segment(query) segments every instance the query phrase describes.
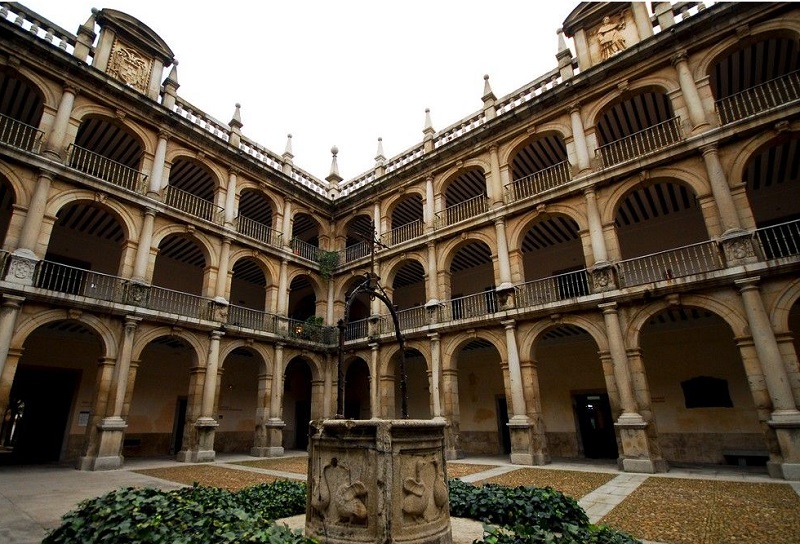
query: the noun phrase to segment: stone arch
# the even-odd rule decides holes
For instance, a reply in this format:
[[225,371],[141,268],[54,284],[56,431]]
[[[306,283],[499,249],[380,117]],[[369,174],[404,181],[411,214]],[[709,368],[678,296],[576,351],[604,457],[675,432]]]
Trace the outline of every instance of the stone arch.
[[395,256],[390,261],[383,263],[382,270],[383,279],[382,284],[386,287],[391,288],[397,273],[407,262],[416,262],[421,265],[426,274],[428,274],[427,265],[427,260],[424,256],[417,252],[411,252]]
[[[583,117],[588,120],[587,127],[596,127],[601,117],[608,109],[637,95],[649,92],[666,95],[669,98],[671,92],[679,89],[677,78],[673,79],[661,76],[651,76],[629,82],[629,86],[622,93],[616,88],[597,101],[592,103],[583,114]],[[673,114],[675,109],[670,98],[670,105],[673,106]]]
[[509,164],[514,156],[527,144],[547,135],[549,133],[554,133],[565,141],[571,137],[571,128],[568,123],[553,121],[535,127],[535,132],[531,133],[526,133],[516,137],[503,146],[501,150],[498,154],[501,167]]
[[153,235],[151,247],[158,248],[163,240],[171,235],[176,235],[183,236],[197,243],[206,261],[206,267],[218,267],[217,254],[211,239],[204,233],[197,230],[187,230],[186,225],[174,224],[169,224],[157,230]]
[[494,256],[496,255],[496,247],[494,239],[482,231],[473,231],[475,232],[462,233],[461,237],[450,240],[441,246],[437,251],[438,257],[438,267],[442,270],[449,270],[453,259],[456,253],[465,245],[470,242],[478,241],[487,245]]
[[[399,352],[399,346],[394,342],[390,344],[381,346],[381,359],[380,363],[379,376],[383,377],[393,375],[390,371],[393,366],[393,359]],[[431,369],[431,356],[429,343],[421,340],[413,341],[405,342],[405,349],[409,350],[413,349],[418,351],[422,355],[425,360],[426,366],[429,372]]]
[[785,332],[789,331],[789,318],[791,309],[797,302],[800,297],[800,279],[796,278],[783,288],[775,299],[773,303],[768,309],[768,315],[773,326],[777,332]]
[[278,277],[279,271],[274,270],[274,266],[273,261],[265,258],[263,253],[244,248],[239,248],[231,253],[229,261],[229,273],[232,273],[234,267],[237,262],[243,259],[248,259],[254,261],[264,274],[267,285],[275,284],[273,278]]
[[290,286],[295,279],[301,276],[307,276],[308,280],[311,285],[317,300],[327,300],[327,290],[322,283],[319,278],[312,274],[308,270],[300,269],[296,269],[296,270],[289,272],[287,278],[287,285]]
[[71,116],[73,120],[77,119],[79,126],[91,118],[100,118],[107,122],[118,126],[135,138],[145,155],[151,155],[155,153],[153,139],[151,134],[143,127],[136,123],[130,117],[119,118],[114,111],[108,108],[94,104],[82,104],[73,109]]
[[434,180],[434,194],[439,193],[444,195],[449,184],[456,179],[463,173],[469,170],[476,169],[480,170],[487,179],[491,170],[490,165],[484,160],[476,158],[472,158],[462,163],[452,167],[439,176],[438,180]]
[[443,338],[440,345],[441,349],[443,367],[451,367],[456,355],[461,348],[472,340],[484,340],[490,343],[498,352],[502,360],[507,360],[507,349],[505,341],[505,334],[495,329],[483,329],[472,333],[468,332],[464,332]]
[[312,381],[319,381],[324,379],[324,369],[325,363],[320,354],[297,349],[293,349],[284,351],[284,360],[285,362],[283,370],[284,375],[289,362],[295,359],[299,359],[303,360],[307,363],[311,373]]
[[588,230],[588,222],[586,217],[582,211],[573,206],[566,204],[557,204],[553,205],[548,205],[543,212],[533,212],[523,220],[506,223],[510,227],[507,232],[507,237],[509,245],[509,250],[518,249],[522,244],[523,239],[532,226],[539,222],[554,218],[558,216],[562,216],[572,220],[578,225],[578,232]]
[[40,94],[45,108],[51,108],[57,110],[60,100],[60,95],[56,95],[55,89],[59,87],[53,86],[51,82],[43,78],[42,75],[31,70],[27,66],[21,65],[13,71],[20,76],[25,78]]
[[644,180],[637,176],[631,177],[615,186],[605,197],[605,205],[601,205],[601,221],[605,225],[614,223],[619,207],[630,194],[638,189],[662,182],[669,183],[675,183],[687,187],[697,199],[710,194],[710,187],[706,180],[688,170],[677,168],[664,168],[652,171],[650,176]]
[[410,186],[401,193],[396,193],[381,203],[381,215],[390,218],[398,204],[404,200],[410,195],[419,195],[424,204],[426,197],[426,192],[424,187],[416,186]]
[[200,168],[208,172],[214,182],[215,191],[216,190],[227,185],[227,173],[215,163],[208,160],[207,156],[200,156],[185,149],[179,148],[175,149],[171,149],[167,154],[165,161],[170,163],[171,167],[174,166],[175,162],[181,159],[194,164]]
[[535,361],[535,346],[543,334],[553,328],[564,325],[574,326],[586,332],[591,336],[600,352],[608,351],[609,347],[604,325],[601,320],[579,315],[566,314],[561,316],[556,320],[539,320],[528,326],[520,326],[517,332],[520,357],[528,356]]
[[0,175],[6,180],[13,191],[15,204],[21,207],[28,208],[30,201],[33,184],[27,183],[20,179],[18,172],[5,163],[0,161]]
[[116,359],[118,351],[117,337],[121,332],[112,330],[106,321],[90,314],[82,313],[72,314],[68,311],[54,309],[35,314],[26,319],[24,312],[20,317],[19,322],[13,335],[10,344],[11,349],[22,349],[25,341],[33,332],[42,326],[52,322],[68,320],[77,321],[91,329],[101,339],[103,352],[106,357]]
[[[738,305],[734,307],[718,296],[694,295],[681,295],[679,305],[681,307],[694,307],[706,310],[714,314],[722,320],[730,327],[734,337],[746,336],[750,334],[746,316],[743,315],[743,311]],[[641,332],[649,319],[673,306],[672,302],[665,300],[660,300],[638,309],[630,318],[623,332],[627,347],[632,348],[640,346],[640,340]]]
[[46,215],[55,217],[60,213],[62,209],[71,204],[82,203],[86,205],[95,205],[103,209],[111,214],[117,219],[124,230],[124,236],[126,241],[138,240],[139,236],[136,220],[132,216],[130,210],[122,205],[114,199],[108,198],[102,200],[97,198],[98,193],[82,190],[75,190],[58,193],[48,204]]
[[220,368],[222,369],[226,360],[229,355],[239,348],[251,350],[261,358],[260,369],[270,375],[273,371],[272,357],[265,344],[253,342],[249,342],[244,339],[237,339],[229,342],[225,342],[221,347],[219,357]]
[[153,341],[161,337],[170,336],[178,338],[186,343],[194,352],[196,365],[201,365],[205,363],[207,348],[207,341],[202,341],[194,334],[189,331],[170,328],[172,327],[155,327],[141,333],[137,333],[132,352],[132,360],[139,360],[145,348]]

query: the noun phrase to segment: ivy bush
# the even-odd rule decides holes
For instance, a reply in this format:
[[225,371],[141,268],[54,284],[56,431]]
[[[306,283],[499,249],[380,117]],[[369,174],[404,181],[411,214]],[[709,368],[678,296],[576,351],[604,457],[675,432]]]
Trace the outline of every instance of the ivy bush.
[[474,519],[485,524],[484,544],[642,544],[626,533],[617,531],[606,526],[590,524],[584,511],[575,500],[551,488],[519,487],[511,488],[493,484],[475,486],[457,479],[450,479],[449,484],[450,516]]
[[223,489],[196,485],[176,490],[165,491],[149,488],[124,488],[83,502],[74,510],[65,515],[60,526],[45,537],[42,544],[81,544],[129,542],[182,544],[197,543],[231,543],[310,544],[316,542],[304,537],[300,531],[292,531],[284,525],[275,525],[272,520],[304,513],[306,504],[306,484],[301,482],[278,481],[249,487],[237,492],[230,492]]

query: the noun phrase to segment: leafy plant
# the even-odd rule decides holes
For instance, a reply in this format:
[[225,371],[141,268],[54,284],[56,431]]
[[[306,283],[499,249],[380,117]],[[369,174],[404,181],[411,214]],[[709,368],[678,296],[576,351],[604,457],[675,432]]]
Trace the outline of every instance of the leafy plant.
[[222,489],[195,485],[177,490],[163,491],[150,488],[125,488],[83,502],[74,510],[65,515],[60,526],[45,537],[42,544],[89,544],[103,542],[130,542],[183,544],[205,542],[225,543],[244,542],[279,544],[310,544],[315,541],[306,538],[298,531],[291,531],[288,527],[275,525],[272,520],[302,513],[305,509],[306,487],[304,483],[280,481],[250,487],[237,492],[230,492]]
[[326,280],[330,280],[336,267],[339,265],[339,253],[336,251],[331,251],[319,250],[316,255],[320,273]]
[[537,544],[541,543],[564,544],[637,544],[639,541],[626,534],[607,527],[591,525],[584,511],[575,500],[551,488],[520,487],[512,488],[491,484],[476,486],[453,478],[449,483],[450,512],[453,516],[470,518],[489,524],[485,528],[484,542],[490,544]]

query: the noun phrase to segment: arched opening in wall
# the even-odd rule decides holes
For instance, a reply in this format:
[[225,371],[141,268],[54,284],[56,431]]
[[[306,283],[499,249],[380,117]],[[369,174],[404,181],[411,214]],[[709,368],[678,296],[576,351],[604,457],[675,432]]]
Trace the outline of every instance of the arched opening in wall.
[[715,244],[710,242],[702,212],[692,191],[685,185],[671,181],[662,181],[638,187],[629,193],[616,209],[615,226],[622,258],[618,270],[622,284],[628,286],[680,277],[718,269],[720,265]]
[[518,200],[539,195],[565,184],[571,180],[571,167],[568,161],[566,145],[562,136],[556,133],[550,133],[543,135],[537,135],[526,141],[515,153],[511,162],[511,169],[512,183],[504,188],[512,201]]
[[167,335],[154,339],[143,349],[135,375],[135,381],[130,384],[128,394],[132,394],[123,451],[123,457],[149,457],[173,455],[190,448],[195,432],[194,424],[199,415],[202,390],[194,384],[200,375],[191,371],[198,364],[195,349],[180,337]]
[[485,173],[479,168],[471,168],[462,172],[448,183],[444,192],[445,210],[438,212],[436,218],[437,226],[442,227],[464,221],[484,213],[488,210],[487,187]]
[[418,261],[409,259],[402,262],[395,275],[392,282],[392,301],[399,312],[400,310],[401,326],[405,325],[402,320],[405,313],[403,310],[422,307],[426,302],[425,279],[425,272],[422,265]]
[[214,203],[215,190],[217,185],[217,181],[208,168],[197,161],[185,158],[178,158],[173,163],[170,169],[169,179],[164,199],[166,205],[210,222],[218,222],[224,210]]
[[[243,318],[252,312],[240,312],[239,309],[248,309],[263,312],[266,307],[266,298],[267,280],[259,262],[252,258],[243,258],[236,261],[232,269],[233,276],[231,280],[230,297],[231,307],[228,314],[235,318],[240,316],[230,314],[241,313]],[[252,322],[248,325],[243,323],[242,326],[250,326],[256,324]],[[253,315],[257,320],[260,316]]]
[[372,219],[369,215],[361,214],[348,221],[345,227],[346,236],[344,262],[351,262],[371,255],[372,248],[375,236],[375,230]]
[[762,36],[747,38],[738,42],[736,49],[727,52],[711,66],[709,75],[711,88],[722,125],[780,105],[789,101],[797,99],[797,86],[800,81],[797,72],[800,68],[800,47],[797,36],[773,30],[765,40]]
[[40,134],[37,130],[40,124],[44,108],[44,103],[42,95],[36,86],[12,70],[0,69],[0,113],[4,127],[0,137],[4,143],[27,150],[36,150],[40,140]]
[[517,291],[517,305],[521,307],[548,303],[572,298],[589,294],[589,285],[578,224],[567,216],[553,216],[532,224],[522,239],[520,249],[526,282]]
[[510,436],[507,425],[509,418],[510,407],[507,400],[503,373],[501,369],[501,356],[494,344],[482,339],[466,340],[455,352],[456,366],[458,372],[459,426],[459,443],[465,453],[476,455],[493,455],[510,453]]
[[[405,366],[407,378],[407,399],[408,415],[410,419],[431,419],[431,405],[432,401],[429,383],[428,368],[425,358],[417,349],[412,348],[405,351]],[[390,404],[394,409],[394,413],[387,416],[398,419],[402,415],[401,402],[400,355],[398,351],[392,358],[392,363],[394,370],[394,402]]]
[[122,262],[122,252],[127,236],[123,227],[115,214],[97,204],[79,201],[63,207],[58,213],[50,238],[44,261],[36,278],[37,287],[73,294],[78,294],[105,299],[113,295],[116,283],[104,275],[119,275]]
[[390,232],[384,236],[384,243],[391,246],[416,238],[424,233],[424,208],[422,198],[420,195],[413,193],[405,196],[394,205],[390,215]]
[[80,124],[75,141],[70,150],[69,166],[97,178],[132,191],[140,192],[144,190],[145,176],[140,171],[144,150],[140,141],[119,122],[100,117],[88,117]]
[[259,375],[264,373],[265,364],[262,357],[253,349],[239,346],[224,359],[222,366],[223,372],[219,380],[219,391],[218,408],[214,415],[219,425],[215,433],[214,450],[220,453],[249,453],[254,444],[254,431],[257,421]]
[[[715,314],[701,308],[681,307],[665,310],[653,316],[641,330],[640,344],[662,455],[669,463],[738,464],[743,461],[749,464],[765,464],[767,455],[767,447],[764,432],[761,427],[749,381],[764,383],[761,378],[748,379],[741,356],[738,342],[728,324]],[[763,452],[763,456],[755,455],[743,460],[735,453],[740,451]]]
[[259,191],[251,189],[244,189],[240,195],[236,225],[237,231],[241,234],[270,245],[276,246],[280,245],[280,234],[273,227],[273,202]]
[[311,317],[316,315],[316,295],[312,285],[307,275],[299,275],[293,279],[290,285],[288,309],[288,317],[295,320],[304,321]]
[[301,357],[295,357],[289,362],[284,373],[283,410],[283,420],[285,424],[283,435],[283,447],[288,450],[306,450],[308,446],[308,437],[309,423],[311,419],[312,389],[312,374],[308,361]]
[[474,317],[495,312],[499,306],[496,298],[491,250],[487,244],[481,241],[469,241],[460,246],[453,258],[450,266],[451,318],[458,319]]
[[294,217],[292,223],[291,242],[291,246],[295,254],[308,260],[316,261],[319,248],[319,242],[320,226],[319,222],[310,215],[306,213],[297,213]]
[[349,361],[345,373],[345,392],[344,413],[345,419],[370,419],[371,415],[370,390],[370,374],[368,364],[361,357],[356,357]]
[[6,240],[13,213],[13,209],[15,202],[15,194],[13,188],[7,180],[2,176],[0,176],[0,248],[8,248],[8,243]]
[[23,345],[24,349],[14,375],[0,433],[0,462],[13,464],[67,462],[76,461],[83,452],[89,434],[96,432],[95,426],[100,419],[92,410],[99,361],[104,355],[104,347],[100,336],[79,321],[61,320],[40,326],[28,336]]
[[[159,251],[155,261],[153,276],[153,285],[174,291],[202,296],[204,291],[205,271],[207,264],[204,254],[197,242],[187,236],[181,235],[169,235],[162,240],[159,245]],[[180,309],[169,306],[161,309],[173,312]],[[158,303],[151,292],[151,304]],[[165,296],[164,303],[169,304]]]
[[598,157],[605,167],[638,158],[678,142],[682,137],[679,120],[674,114],[671,103],[667,95],[661,90],[640,92],[607,107],[597,122],[596,127],[599,148]]
[[579,458],[616,459],[618,453],[614,425],[615,415],[612,411],[612,401],[609,396],[597,345],[591,335],[581,328],[563,323],[548,329],[535,342],[533,359],[536,363],[539,394],[549,453],[554,457]]
[[755,154],[748,162],[743,176],[749,202],[758,230],[758,238],[767,259],[787,256],[798,253],[797,235],[800,230],[798,223],[800,219],[800,138],[781,138]]

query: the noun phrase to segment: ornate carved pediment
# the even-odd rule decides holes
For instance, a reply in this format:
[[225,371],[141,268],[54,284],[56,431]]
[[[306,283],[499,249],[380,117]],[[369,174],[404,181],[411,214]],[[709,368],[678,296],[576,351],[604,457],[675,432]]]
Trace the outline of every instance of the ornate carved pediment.
[[152,59],[147,58],[134,48],[125,44],[121,40],[117,39],[113,45],[108,69],[108,73],[124,83],[133,87],[142,93],[146,93],[147,91],[153,64]]

